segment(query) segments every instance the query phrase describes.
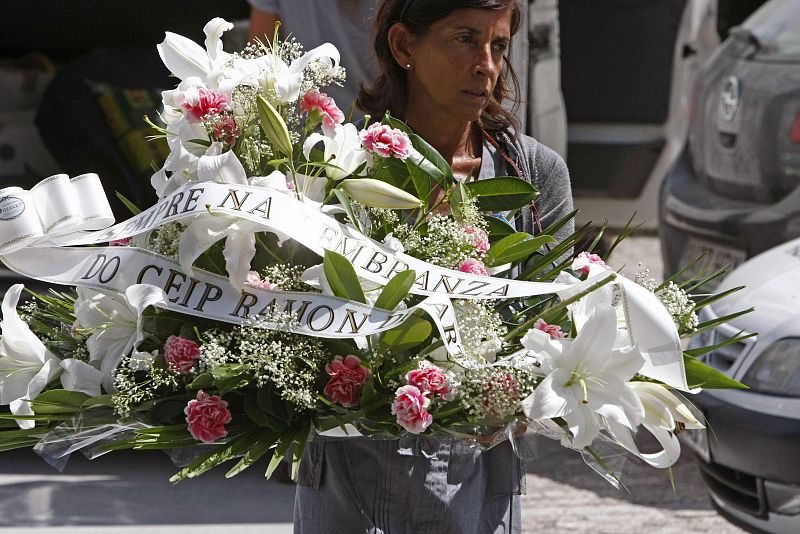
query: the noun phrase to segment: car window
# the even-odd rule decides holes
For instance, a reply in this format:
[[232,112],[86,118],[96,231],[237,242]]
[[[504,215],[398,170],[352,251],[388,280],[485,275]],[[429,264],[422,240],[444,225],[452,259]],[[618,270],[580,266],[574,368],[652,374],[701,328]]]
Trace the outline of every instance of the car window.
[[772,0],[758,10],[745,22],[744,27],[751,32],[761,46],[761,52],[768,55],[787,56],[800,56],[800,3],[796,0]]

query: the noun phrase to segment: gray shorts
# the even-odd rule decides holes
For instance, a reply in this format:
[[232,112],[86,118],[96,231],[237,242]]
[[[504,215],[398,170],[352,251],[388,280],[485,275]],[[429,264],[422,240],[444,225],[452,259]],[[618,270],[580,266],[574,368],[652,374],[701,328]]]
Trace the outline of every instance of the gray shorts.
[[399,440],[358,439],[317,441],[309,443],[304,455],[297,487],[294,516],[294,534],[343,534],[358,533],[381,534],[504,534],[521,533],[520,494],[525,493],[524,467],[507,441],[487,450],[469,446],[466,441],[454,439],[404,438]]

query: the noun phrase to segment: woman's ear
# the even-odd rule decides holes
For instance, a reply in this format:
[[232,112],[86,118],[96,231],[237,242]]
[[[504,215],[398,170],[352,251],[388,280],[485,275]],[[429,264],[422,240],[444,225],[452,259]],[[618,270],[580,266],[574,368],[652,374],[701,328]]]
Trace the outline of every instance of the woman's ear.
[[413,64],[413,48],[414,36],[403,23],[396,23],[388,30],[388,43],[392,54],[396,62],[404,69],[410,69]]

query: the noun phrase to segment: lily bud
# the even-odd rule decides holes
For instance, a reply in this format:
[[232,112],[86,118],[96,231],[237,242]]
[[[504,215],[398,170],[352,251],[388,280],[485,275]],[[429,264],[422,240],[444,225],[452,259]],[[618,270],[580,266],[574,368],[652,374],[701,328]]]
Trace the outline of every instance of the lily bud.
[[261,95],[257,99],[257,103],[260,119],[260,125],[262,130],[272,144],[281,152],[285,155],[291,156],[293,150],[287,126],[283,118],[277,110],[265,99]]
[[350,197],[360,203],[369,207],[389,209],[413,209],[421,207],[421,201],[414,196],[398,188],[380,180],[365,178],[358,179],[346,179],[341,182],[340,188]]

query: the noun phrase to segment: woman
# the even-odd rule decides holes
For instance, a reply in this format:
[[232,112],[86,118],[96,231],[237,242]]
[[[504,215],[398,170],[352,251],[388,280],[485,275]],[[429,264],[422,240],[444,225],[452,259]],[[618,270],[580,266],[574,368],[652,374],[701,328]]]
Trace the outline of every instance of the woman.
[[[375,17],[375,50],[381,73],[371,86],[360,89],[359,105],[372,116],[381,116],[388,111],[402,119],[441,153],[459,179],[514,175],[533,183],[541,190],[535,206],[524,210],[516,222],[519,229],[535,233],[569,213],[573,209],[566,165],[556,153],[528,137],[515,135],[513,115],[501,106],[508,94],[509,44],[520,23],[520,12],[514,0],[384,0]],[[305,453],[296,495],[295,533],[445,533],[521,533],[519,495],[524,492],[524,472],[508,441],[486,451],[459,440],[411,437],[392,440],[312,441]],[[573,229],[569,224],[557,233],[556,238],[568,236]]]

